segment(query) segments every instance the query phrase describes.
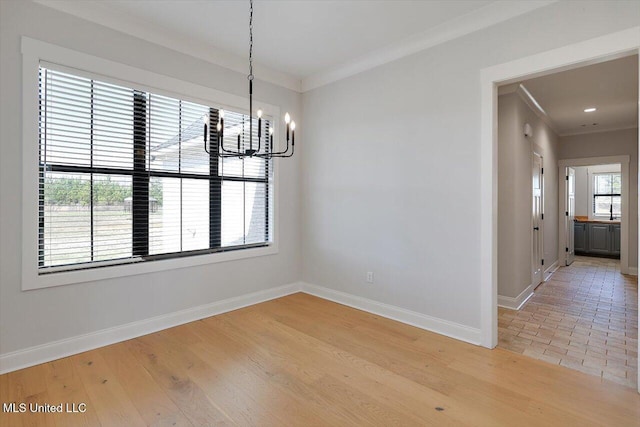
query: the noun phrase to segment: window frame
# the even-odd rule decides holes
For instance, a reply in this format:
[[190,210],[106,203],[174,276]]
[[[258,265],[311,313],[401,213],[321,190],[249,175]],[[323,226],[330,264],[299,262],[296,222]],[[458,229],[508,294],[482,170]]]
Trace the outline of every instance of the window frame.
[[619,196],[621,199],[621,209],[619,214],[614,214],[615,221],[619,221],[622,217],[622,188],[621,193],[596,193],[596,180],[598,175],[620,175],[621,187],[622,187],[622,171],[601,169],[600,170],[597,166],[594,171],[589,167],[588,174],[589,215],[588,215],[589,219],[598,220],[609,220],[611,214],[595,214],[595,201],[597,196],[603,196],[612,197]]
[[[86,269],[69,270],[40,274],[38,258],[39,252],[39,165],[38,116],[39,110],[38,89],[39,65],[114,84],[127,85],[156,94],[247,114],[247,100],[242,97],[178,79],[76,51],[23,36],[21,40],[21,48],[23,56],[23,134],[22,207],[23,211],[22,238],[22,290],[28,290],[142,274],[160,271],[277,254],[279,239],[279,177],[278,168],[273,164],[271,220],[269,224],[272,240],[258,246],[232,250],[192,254],[188,252],[177,253],[181,256],[164,259],[155,257],[152,261],[137,259],[98,262],[88,265]],[[259,101],[265,116],[280,117],[280,107]],[[279,150],[279,123],[274,119],[274,143]]]

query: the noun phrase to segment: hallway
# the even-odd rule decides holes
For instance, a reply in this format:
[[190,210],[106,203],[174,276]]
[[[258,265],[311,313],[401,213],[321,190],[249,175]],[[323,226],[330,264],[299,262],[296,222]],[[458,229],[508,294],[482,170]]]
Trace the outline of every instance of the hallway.
[[499,347],[551,363],[560,365],[632,387],[637,388],[638,327],[638,277],[621,275],[619,260],[578,256],[571,266],[559,268],[548,280],[540,285],[520,311],[498,308]]

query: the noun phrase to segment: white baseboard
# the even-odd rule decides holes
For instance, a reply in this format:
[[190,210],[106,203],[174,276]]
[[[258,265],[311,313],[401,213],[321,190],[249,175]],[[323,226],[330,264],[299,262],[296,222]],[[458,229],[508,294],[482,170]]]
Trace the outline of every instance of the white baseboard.
[[533,286],[529,285],[516,297],[510,297],[498,295],[498,306],[501,307],[514,310],[519,310],[528,300],[533,294]]
[[288,295],[301,291],[312,295],[430,331],[480,346],[481,330],[474,328],[372,300],[323,287],[301,282],[298,282],[219,301],[94,332],[48,343],[0,355],[0,374],[14,371],[134,338],[183,324],[245,307]]
[[299,292],[301,287],[300,283],[294,283],[215,302],[110,328],[32,347],[0,355],[0,374],[9,372],[54,360],[144,335],[204,318],[227,312],[294,293]]
[[559,263],[557,259],[556,261],[549,266],[544,272],[544,280],[547,281],[549,277],[552,274],[559,268]]
[[397,321],[446,336],[480,346],[481,338],[481,330],[474,328],[391,305],[327,288],[307,283],[301,283],[301,291],[312,295]]
[[638,276],[638,267],[628,267],[628,274],[631,275]]

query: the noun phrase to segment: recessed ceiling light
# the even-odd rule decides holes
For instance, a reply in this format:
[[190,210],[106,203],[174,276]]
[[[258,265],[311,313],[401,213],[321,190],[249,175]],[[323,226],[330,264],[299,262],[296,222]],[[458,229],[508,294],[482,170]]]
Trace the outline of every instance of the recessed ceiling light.
[[584,108],[584,112],[588,113],[591,112],[595,112],[596,110],[596,108],[594,107],[590,107],[585,109]]

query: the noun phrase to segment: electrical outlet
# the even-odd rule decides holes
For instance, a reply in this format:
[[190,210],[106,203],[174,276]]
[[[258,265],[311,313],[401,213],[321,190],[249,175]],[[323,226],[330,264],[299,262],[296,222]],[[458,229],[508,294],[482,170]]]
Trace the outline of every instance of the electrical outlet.
[[367,272],[366,277],[367,284],[368,283],[373,283],[374,281],[374,273],[372,272]]

